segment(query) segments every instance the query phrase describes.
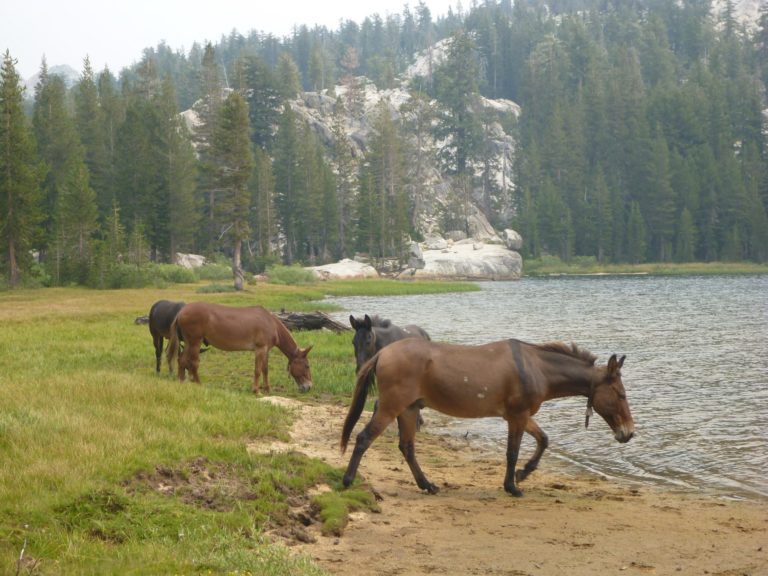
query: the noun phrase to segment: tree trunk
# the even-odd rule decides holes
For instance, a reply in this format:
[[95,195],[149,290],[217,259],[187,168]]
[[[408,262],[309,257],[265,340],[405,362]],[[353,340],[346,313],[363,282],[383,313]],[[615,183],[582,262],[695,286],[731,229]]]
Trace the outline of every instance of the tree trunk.
[[239,291],[243,290],[244,282],[244,274],[241,265],[241,255],[242,241],[238,238],[235,242],[233,254],[233,266],[234,286],[235,290]]

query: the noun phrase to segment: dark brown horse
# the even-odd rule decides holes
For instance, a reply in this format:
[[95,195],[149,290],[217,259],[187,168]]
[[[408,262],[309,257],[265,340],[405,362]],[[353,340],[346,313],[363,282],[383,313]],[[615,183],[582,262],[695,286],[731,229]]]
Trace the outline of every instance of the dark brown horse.
[[356,362],[356,371],[358,369],[384,347],[396,341],[408,338],[417,338],[425,340],[431,340],[429,334],[423,329],[416,325],[407,325],[402,327],[392,324],[390,320],[380,318],[377,314],[372,317],[366,314],[362,320],[358,319],[351,315],[349,319],[351,327],[356,331],[353,340]]
[[152,336],[155,350],[156,360],[156,372],[160,373],[161,358],[163,350],[163,338],[170,339],[171,335],[171,326],[177,314],[184,306],[185,302],[174,302],[166,300],[159,300],[153,304],[150,310],[148,318],[149,329]]
[[[366,314],[362,320],[358,319],[351,315],[349,319],[351,327],[355,330],[353,341],[356,363],[356,371],[384,347],[396,341],[408,338],[416,338],[426,340],[431,340],[429,334],[423,329],[416,325],[407,325],[402,327],[392,324],[389,319],[383,319],[376,315],[372,317]],[[423,419],[420,413],[417,420],[417,431],[422,427]],[[374,412],[378,406],[378,400],[374,405]]]
[[269,394],[268,363],[269,350],[276,345],[288,359],[288,370],[302,392],[308,391],[312,385],[311,373],[307,356],[312,347],[300,348],[284,324],[275,316],[261,306],[243,307],[232,307],[204,302],[195,302],[186,305],[179,313],[173,323],[167,355],[169,368],[178,353],[178,341],[181,337],[186,343],[185,349],[178,357],[179,378],[182,382],[188,369],[194,382],[200,382],[198,373],[200,346],[204,339],[211,345],[224,351],[255,351],[255,363],[253,393],[259,393],[259,376],[264,375],[264,389]]
[[[560,397],[583,396],[587,398],[587,425],[593,407],[610,426],[617,441],[624,443],[633,438],[634,426],[620,373],[624,360],[613,355],[605,366],[595,366],[596,357],[588,351],[560,343],[536,345],[512,339],[476,346],[454,345],[417,340],[403,340],[387,346],[362,367],[357,376],[357,383],[341,437],[342,454],[346,448],[351,433],[363,410],[369,388],[377,381],[379,392],[379,408],[357,437],[355,447],[343,480],[345,486],[351,485],[365,451],[393,420],[397,419],[400,433],[399,446],[419,487],[434,495],[439,488],[427,480],[415,458],[414,441],[418,411],[425,406],[453,416],[466,418],[503,417],[508,425],[507,466],[503,489],[515,496],[523,495],[516,485],[535,469],[548,443],[546,435],[532,418],[544,401]],[[523,432],[531,434],[537,441],[537,451],[521,470],[515,472]]]

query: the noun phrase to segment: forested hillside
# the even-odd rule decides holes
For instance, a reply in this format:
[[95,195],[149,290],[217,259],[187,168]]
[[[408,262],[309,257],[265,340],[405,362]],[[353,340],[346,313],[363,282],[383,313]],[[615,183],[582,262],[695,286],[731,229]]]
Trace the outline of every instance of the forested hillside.
[[[226,256],[238,270],[258,271],[271,262],[321,263],[362,252],[374,258],[404,258],[408,239],[424,235],[423,206],[434,204],[432,225],[443,231],[467,228],[467,215],[479,209],[496,228],[514,227],[524,237],[524,255],[590,256],[604,262],[768,260],[768,169],[766,84],[768,80],[768,7],[762,7],[757,21],[740,21],[732,1],[686,0],[568,0],[489,0],[435,19],[423,3],[396,15],[343,22],[337,30],[299,25],[289,38],[235,32],[183,54],[162,45],[146,49],[139,64],[116,75],[110,70],[94,71],[86,60],[78,82],[70,88],[43,63],[33,94],[24,94],[12,54],[5,52],[0,73],[0,277],[10,286],[26,283],[112,285],[125,266],[172,261],[177,251]],[[326,103],[334,122],[322,129],[298,110],[311,97]],[[365,100],[370,84],[382,92],[404,90],[407,97],[372,109]],[[515,144],[509,167],[498,149],[499,137],[513,136]],[[365,140],[354,132],[360,122],[371,128]],[[417,58],[426,65],[404,74]],[[494,101],[511,101],[519,106],[495,106]]]

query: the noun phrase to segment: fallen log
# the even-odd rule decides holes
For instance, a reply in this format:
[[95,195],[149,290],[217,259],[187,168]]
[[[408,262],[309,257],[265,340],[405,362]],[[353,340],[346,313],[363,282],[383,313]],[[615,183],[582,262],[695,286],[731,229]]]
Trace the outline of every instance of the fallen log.
[[337,333],[352,330],[349,326],[338,322],[332,319],[322,312],[317,311],[308,313],[288,312],[282,310],[275,315],[285,324],[288,329],[292,331],[299,330],[316,330],[327,329]]

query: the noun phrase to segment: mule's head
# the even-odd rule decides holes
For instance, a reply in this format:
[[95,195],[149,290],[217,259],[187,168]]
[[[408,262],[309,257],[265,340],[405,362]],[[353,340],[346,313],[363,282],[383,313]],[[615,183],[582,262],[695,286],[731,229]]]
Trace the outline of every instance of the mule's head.
[[356,363],[357,372],[364,363],[375,355],[376,336],[373,330],[373,323],[371,318],[366,314],[363,320],[359,320],[350,315],[350,323],[355,332],[353,340]]
[[588,403],[586,423],[588,425],[590,412],[593,407],[612,429],[616,440],[622,443],[626,443],[633,437],[635,428],[621,377],[621,368],[625,359],[625,355],[618,359],[614,353],[606,366],[598,371],[598,379],[594,383]]
[[312,386],[312,381],[311,372],[307,356],[313,346],[310,346],[304,349],[298,348],[296,352],[289,361],[288,366],[288,371],[297,384],[301,392],[307,392]]

